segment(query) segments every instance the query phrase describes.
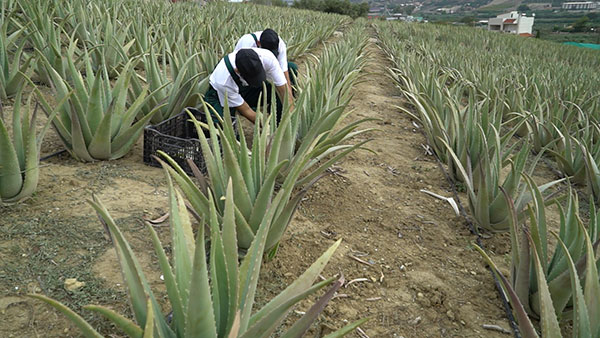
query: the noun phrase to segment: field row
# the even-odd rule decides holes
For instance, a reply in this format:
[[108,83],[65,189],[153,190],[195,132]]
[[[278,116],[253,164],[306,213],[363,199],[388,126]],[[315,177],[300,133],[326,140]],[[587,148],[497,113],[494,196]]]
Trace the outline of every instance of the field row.
[[[584,51],[541,41],[534,41],[465,28],[381,23],[376,26],[387,54],[396,67],[389,72],[413,109],[402,109],[423,126],[429,144],[439,159],[448,166],[452,178],[466,190],[469,210],[480,231],[509,232],[512,247],[510,274],[507,278],[501,276],[503,288],[510,299],[523,336],[538,336],[529,318],[540,319],[543,336],[559,335],[559,321],[572,322],[574,337],[595,336],[600,333],[600,283],[597,270],[600,262],[595,252],[600,230],[595,204],[600,203],[600,95],[600,76],[592,70],[600,66],[597,56],[593,51]],[[541,160],[553,160],[564,178],[538,185],[532,178]],[[548,227],[545,209],[556,203],[560,209],[560,227],[558,235]],[[577,190],[591,194],[589,218],[580,215]],[[554,248],[549,247],[553,234],[559,241]],[[565,182],[571,183],[565,195],[560,188]],[[485,252],[480,251],[489,264],[495,267]]]

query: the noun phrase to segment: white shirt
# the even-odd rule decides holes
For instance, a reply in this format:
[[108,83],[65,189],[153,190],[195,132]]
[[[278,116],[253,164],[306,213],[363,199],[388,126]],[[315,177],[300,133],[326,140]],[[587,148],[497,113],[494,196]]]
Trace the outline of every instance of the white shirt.
[[[278,50],[278,54],[277,58],[283,72],[288,71],[287,48],[285,43],[280,37],[279,39]],[[240,38],[235,47],[234,52],[242,48],[253,48],[258,47],[253,37],[249,34],[245,34]],[[254,33],[259,41],[262,31],[259,31]]]
[[[234,81],[227,68],[223,59],[221,59],[210,76],[209,81],[210,85],[217,91],[220,103],[223,107],[225,104],[225,97],[227,97],[229,107],[239,107],[245,102],[240,94],[238,85]],[[282,86],[288,84],[285,75],[273,53],[268,50],[259,48],[252,48],[258,55],[264,68],[267,80],[272,82],[276,86]],[[237,64],[235,62],[237,50],[232,53],[228,54],[229,59],[234,70]],[[242,83],[246,85],[246,81],[240,76]]]

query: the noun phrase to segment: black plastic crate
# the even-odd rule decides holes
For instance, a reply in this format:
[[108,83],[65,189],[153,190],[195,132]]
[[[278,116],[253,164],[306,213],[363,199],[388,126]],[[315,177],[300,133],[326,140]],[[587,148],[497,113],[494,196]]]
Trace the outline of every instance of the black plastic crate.
[[[206,118],[204,113],[194,108],[186,108],[184,111],[158,124],[145,127],[144,132],[144,143],[143,160],[145,164],[157,167],[161,167],[159,163],[152,155],[160,157],[157,153],[157,150],[161,150],[170,156],[189,175],[193,175],[192,171],[186,160],[191,159],[198,167],[202,172],[206,174],[206,165],[202,153],[201,144],[198,138],[197,129],[187,113],[188,109],[198,120],[206,123]],[[208,138],[208,132],[205,132],[206,137]]]

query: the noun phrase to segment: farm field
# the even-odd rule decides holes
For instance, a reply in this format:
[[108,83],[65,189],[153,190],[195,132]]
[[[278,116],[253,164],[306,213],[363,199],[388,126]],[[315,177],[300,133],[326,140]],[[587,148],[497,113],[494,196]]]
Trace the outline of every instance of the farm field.
[[[600,198],[598,75],[586,70],[599,66],[595,53],[538,41],[524,41],[460,28],[351,20],[346,17],[252,5],[210,4],[202,8],[193,5],[150,2],[148,8],[129,7],[128,2],[113,1],[108,5],[89,4],[93,19],[81,26],[65,13],[85,10],[82,2],[52,7],[49,18],[36,17],[37,28],[50,25],[43,40],[56,42],[54,50],[40,49],[19,21],[50,9],[15,1],[4,5],[3,18],[7,59],[29,60],[17,91],[3,81],[2,113],[11,139],[16,136],[15,110],[31,111],[35,101],[41,101],[35,124],[40,131],[48,121],[47,114],[57,109],[57,120],[41,142],[39,166],[28,157],[19,171],[27,188],[27,175],[39,167],[37,190],[14,205],[7,192],[12,187],[4,177],[15,174],[0,166],[0,197],[10,202],[0,208],[0,337],[78,337],[82,333],[64,314],[28,294],[42,294],[64,303],[104,336],[126,336],[120,325],[83,306],[91,304],[103,305],[136,322],[140,331],[155,330],[155,336],[191,336],[180,327],[194,312],[179,317],[177,298],[193,304],[198,298],[218,313],[227,330],[259,330],[251,316],[291,285],[322,283],[324,291],[295,299],[271,327],[273,336],[282,336],[329,294],[327,306],[317,312],[306,336],[325,336],[349,324],[349,337],[503,337],[513,332],[489,266],[475,246],[478,242],[507,279],[503,289],[518,291],[510,302],[523,337],[536,330],[545,336],[554,324],[566,335],[598,334],[598,261],[581,259],[596,251],[600,228],[594,206]],[[244,135],[236,139],[232,128],[220,129],[209,122],[210,140],[201,146],[209,168],[203,179],[186,180],[181,172],[143,165],[143,137],[124,142],[121,130],[137,123],[114,122],[128,117],[120,112],[107,124],[108,146],[75,127],[87,119],[101,134],[103,117],[119,103],[138,120],[156,124],[189,106],[202,105],[198,93],[206,90],[208,73],[242,34],[272,26],[288,43],[288,56],[300,66],[294,113],[286,106],[279,126],[259,110],[260,127],[240,118]],[[220,301],[232,293],[231,275],[239,270],[240,293],[250,298],[250,308],[237,304],[241,312],[226,311]],[[136,273],[123,274],[119,262],[128,255],[125,240],[138,260]],[[185,273],[188,263],[205,268],[207,288]],[[449,203],[423,191],[459,199],[467,214],[456,215]],[[203,25],[181,24],[165,32],[164,23],[182,15]],[[341,243],[320,268],[308,268],[341,239]],[[506,59],[496,56],[508,43],[520,52]],[[515,283],[515,271],[527,271],[527,285]],[[87,200],[99,200],[115,221],[114,227],[98,203],[93,207]],[[569,256],[585,278],[573,278]],[[192,297],[193,290],[209,290],[212,297]],[[99,108],[78,104],[99,99]],[[132,17],[145,18],[128,25],[118,25]],[[149,223],[169,212],[171,220]],[[217,17],[230,18],[227,26],[220,26]],[[239,315],[251,321],[239,329]],[[97,81],[103,94],[91,95]],[[163,318],[172,310],[174,317],[169,325]],[[553,231],[569,249],[554,249],[560,245]],[[206,257],[199,256],[207,236]],[[145,282],[136,285],[135,278],[143,273]],[[95,123],[90,111],[102,112]],[[166,272],[164,263],[172,265],[174,273]],[[533,66],[522,60],[543,60]],[[152,318],[150,327],[139,318]],[[257,279],[256,296],[250,285]],[[217,319],[215,330],[225,330]],[[249,271],[245,264],[260,264]],[[553,312],[539,312],[550,305]]]

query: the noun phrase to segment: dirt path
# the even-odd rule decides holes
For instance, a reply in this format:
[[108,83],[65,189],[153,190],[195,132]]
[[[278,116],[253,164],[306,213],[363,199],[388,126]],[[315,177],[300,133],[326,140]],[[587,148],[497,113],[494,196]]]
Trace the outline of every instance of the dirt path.
[[[344,238],[342,245],[326,269],[326,276],[343,271],[347,281],[367,277],[367,281],[353,283],[340,291],[340,296],[329,305],[321,329],[366,317],[372,319],[361,327],[371,337],[498,337],[506,335],[482,329],[482,324],[494,324],[509,328],[491,277],[471,245],[474,238],[467,230],[463,219],[455,216],[449,205],[418,191],[426,189],[445,196],[450,196],[446,182],[433,157],[426,155],[421,145],[426,142],[410,120],[400,113],[396,106],[405,104],[385,74],[389,62],[372,38],[367,49],[370,54],[363,83],[356,86],[350,108],[355,111],[347,122],[369,117],[380,120],[366,125],[380,130],[363,137],[373,139],[367,146],[378,154],[365,151],[356,152],[334,166],[335,174],[324,178],[311,190],[296,216],[274,262],[266,265],[263,272],[266,289],[276,291],[292,280],[337,238]],[[350,253],[373,265],[366,265],[349,258]]]

